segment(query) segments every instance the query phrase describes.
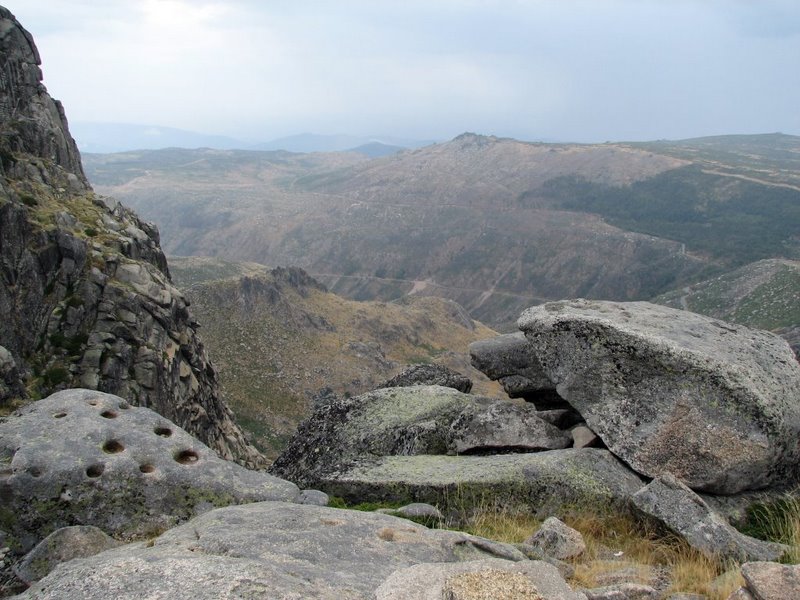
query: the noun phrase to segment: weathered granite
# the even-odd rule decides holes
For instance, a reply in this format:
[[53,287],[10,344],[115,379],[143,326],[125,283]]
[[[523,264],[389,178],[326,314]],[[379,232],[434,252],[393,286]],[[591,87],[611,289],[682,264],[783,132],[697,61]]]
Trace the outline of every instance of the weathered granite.
[[403,519],[379,514],[277,502],[259,502],[213,510],[167,532],[150,542],[133,544],[61,565],[22,595],[19,599],[98,600],[129,600],[167,596],[179,600],[218,600],[240,598],[311,598],[337,600],[374,598],[376,589],[395,571],[421,563],[457,562],[502,557],[504,564],[525,558],[512,547],[457,532],[430,529]]
[[12,547],[17,551],[26,551],[55,529],[69,525],[93,525],[116,537],[136,537],[159,532],[210,508],[236,503],[270,500],[294,501],[300,492],[295,485],[267,474],[248,470],[234,463],[222,460],[206,446],[172,423],[149,409],[131,406],[119,397],[90,390],[65,390],[23,408],[0,424],[0,461],[8,466],[0,475],[0,526],[14,536]]
[[581,533],[554,517],[548,517],[539,529],[523,543],[527,546],[531,546],[545,555],[563,561],[581,556],[586,550],[586,544]]
[[778,560],[789,548],[783,545],[755,539],[738,532],[722,517],[711,509],[706,502],[680,481],[668,473],[654,480],[632,496],[632,504],[643,514],[659,522],[685,539],[689,545],[710,557],[720,557],[737,561],[756,560]]
[[530,511],[544,518],[572,506],[592,506],[625,511],[633,494],[643,486],[641,480],[607,451],[600,449],[565,449],[537,453],[473,456],[389,456],[356,464],[345,470],[329,472],[319,483],[320,487],[351,502],[368,501],[410,501],[426,502],[440,507],[446,514],[451,511],[457,513],[477,507],[494,506]]
[[512,562],[496,559],[481,560],[457,563],[424,563],[395,571],[377,588],[375,596],[377,600],[478,600],[486,598],[498,599],[505,598],[523,600],[585,600],[585,595],[571,590],[555,567],[543,561],[528,561]]
[[583,415],[589,427],[599,435],[608,448],[637,471],[653,478],[668,471],[695,489],[725,495],[797,479],[800,462],[796,440],[800,434],[800,368],[787,344],[778,336],[682,311],[642,302],[625,303],[575,300],[549,303],[526,310],[518,321],[539,361],[561,395]]
[[742,565],[741,572],[746,582],[748,590],[756,600],[787,600],[791,598],[800,598],[800,565],[783,565],[772,562],[750,562]]
[[473,383],[469,378],[442,365],[434,364],[418,364],[406,367],[402,372],[377,386],[375,389],[397,387],[405,387],[415,385],[436,385],[452,388],[464,393],[470,393]]
[[56,530],[45,538],[18,563],[14,569],[15,574],[26,584],[30,584],[43,578],[59,564],[77,558],[83,558],[95,555],[106,550],[120,546],[121,542],[115,540],[96,527],[90,526],[71,526]]

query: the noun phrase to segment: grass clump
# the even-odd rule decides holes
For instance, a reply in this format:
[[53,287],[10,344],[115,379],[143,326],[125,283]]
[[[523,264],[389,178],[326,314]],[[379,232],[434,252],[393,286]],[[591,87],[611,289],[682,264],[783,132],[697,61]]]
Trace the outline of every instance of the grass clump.
[[778,542],[788,545],[791,549],[780,560],[786,564],[800,564],[800,498],[789,495],[773,501],[764,503],[756,503],[748,507],[746,521],[738,527],[742,533],[763,540]]

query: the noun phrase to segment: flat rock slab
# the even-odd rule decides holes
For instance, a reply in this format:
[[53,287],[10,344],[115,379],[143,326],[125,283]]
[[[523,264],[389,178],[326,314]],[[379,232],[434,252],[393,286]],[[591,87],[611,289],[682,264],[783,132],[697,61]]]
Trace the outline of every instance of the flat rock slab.
[[512,397],[521,397],[524,393],[556,388],[544,369],[536,352],[522,332],[516,332],[470,343],[469,350],[473,366],[493,380],[498,380],[506,387],[503,379],[511,377],[510,386],[506,391]]
[[511,562],[495,558],[457,563],[424,563],[393,572],[376,591],[376,600],[472,600],[512,598],[516,600],[587,600],[584,595],[571,589],[554,566],[542,561],[531,561]]
[[336,399],[317,407],[311,417],[299,425],[297,433],[269,470],[304,487],[320,487],[321,482],[371,457],[452,454],[475,452],[503,452],[563,448],[571,444],[571,436],[538,417],[535,407],[527,404],[474,396],[441,386],[411,386],[375,390],[354,398]]
[[[406,520],[380,514],[276,502],[262,502],[211,511],[163,534],[153,542],[134,544],[61,565],[22,595],[19,599],[98,600],[138,600],[142,598],[172,598],[176,600],[215,600],[247,598],[324,599],[337,600],[374,598],[376,589],[395,571],[420,563],[470,561],[496,557],[491,548],[508,557],[520,556],[513,547],[456,532],[429,529]],[[501,559],[500,564],[514,564]]]
[[541,515],[548,515],[565,506],[585,503],[590,506],[625,508],[633,494],[643,486],[642,481],[605,449],[566,449],[536,453],[481,456],[390,456],[356,466],[347,471],[330,475],[321,485],[330,493],[354,501],[401,501],[410,499],[456,510],[490,504],[517,508],[524,507]]
[[473,385],[472,381],[467,377],[442,365],[434,364],[419,364],[406,367],[402,372],[377,386],[375,388],[406,387],[416,385],[436,385],[453,388],[464,393],[469,393]]
[[777,560],[790,548],[780,544],[762,541],[742,534],[730,525],[723,517],[716,513],[694,492],[675,478],[667,474],[653,481],[632,496],[632,503],[639,511],[652,518],[684,538],[690,546],[712,558],[720,557],[737,561],[768,561]]
[[265,500],[294,501],[300,492],[295,485],[264,473],[252,471],[221,459],[206,446],[163,417],[148,409],[132,406],[117,396],[89,390],[66,390],[27,406],[0,423],[0,496],[3,500],[0,512],[4,529],[13,535],[15,545],[24,552],[55,529],[69,525],[93,525],[116,537],[150,535],[216,506]]
[[598,434],[608,448],[638,472],[653,478],[669,471],[693,489],[729,495],[747,489],[757,489],[798,478],[798,436],[800,432],[800,368],[786,342],[772,334],[644,302],[623,303],[575,300],[549,303],[526,310],[518,322],[547,375],[556,383],[557,392],[582,414],[590,428]]

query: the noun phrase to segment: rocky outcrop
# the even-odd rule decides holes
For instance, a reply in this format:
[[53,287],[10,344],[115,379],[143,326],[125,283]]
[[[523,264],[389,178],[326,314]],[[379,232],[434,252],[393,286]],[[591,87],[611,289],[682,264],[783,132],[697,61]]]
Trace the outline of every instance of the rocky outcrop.
[[695,493],[671,475],[667,474],[656,479],[632,496],[632,503],[641,513],[684,538],[690,546],[713,559],[718,557],[739,562],[750,561],[777,561],[789,548],[781,544],[766,542],[744,535],[732,527],[726,520],[716,513]]
[[120,538],[139,537],[159,532],[210,508],[236,503],[270,500],[294,501],[300,492],[295,485],[263,473],[248,470],[234,463],[220,459],[207,447],[163,417],[146,408],[132,406],[122,398],[90,390],[66,390],[25,407],[0,424],[0,496],[4,500],[0,512],[0,528],[12,535],[11,545],[17,551],[26,551],[54,529],[70,525],[91,525]]
[[436,385],[452,388],[464,393],[469,393],[472,388],[472,382],[469,378],[442,365],[432,364],[419,364],[407,367],[400,373],[375,387],[378,388],[405,387],[415,385]]
[[0,345],[0,407],[10,399],[23,397],[26,393],[24,387],[20,374],[13,356],[6,348]]
[[306,487],[316,487],[319,482],[354,465],[379,457],[395,456],[519,452],[563,448],[570,444],[571,436],[537,416],[537,412],[533,406],[473,396],[440,386],[414,386],[380,389],[354,398],[334,400],[318,407],[311,417],[301,424],[297,433],[271,467],[271,472]]
[[[455,563],[494,558],[504,569],[522,560],[521,571],[530,570],[522,554],[511,546],[455,532],[429,529],[402,519],[385,515],[277,502],[260,502],[214,510],[165,533],[151,542],[134,544],[61,565],[20,597],[24,599],[60,599],[105,600],[111,597],[126,600],[179,592],[179,597],[202,599],[253,598],[315,598],[333,600],[374,598],[376,591],[396,571],[422,563]],[[544,566],[550,579],[565,592],[569,591],[555,569]]]
[[[37,398],[70,386],[91,388],[122,395],[132,404],[151,407],[204,441],[222,456],[253,466],[264,464],[263,458],[246,440],[220,395],[216,372],[205,353],[185,298],[172,284],[155,226],[141,221],[130,210],[94,196],[86,180],[60,104],[51,99],[42,85],[38,54],[30,36],[6,9],[0,9],[0,193],[0,313],[8,316],[0,321],[0,344],[9,350],[30,393]],[[17,388],[16,395],[26,397],[25,390]]]
[[797,480],[798,458],[797,438],[800,433],[800,369],[788,345],[775,335],[681,311],[641,302],[623,303],[578,300],[549,303],[526,310],[518,322],[549,379],[555,383],[558,393],[576,409],[610,450],[640,473],[654,478],[669,471],[693,489],[720,494],[729,494]]

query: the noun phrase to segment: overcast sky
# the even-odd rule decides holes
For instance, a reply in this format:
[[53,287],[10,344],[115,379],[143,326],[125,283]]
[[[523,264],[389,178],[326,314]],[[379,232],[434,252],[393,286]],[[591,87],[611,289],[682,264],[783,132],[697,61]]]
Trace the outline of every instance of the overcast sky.
[[43,59],[44,82],[53,96],[62,100],[70,120],[153,124],[254,140],[266,140],[300,132],[392,135],[420,139],[447,139],[466,131],[536,140],[586,141],[670,139],[727,133],[785,132],[800,135],[800,1],[787,0],[125,0],[0,0],[34,36]]

